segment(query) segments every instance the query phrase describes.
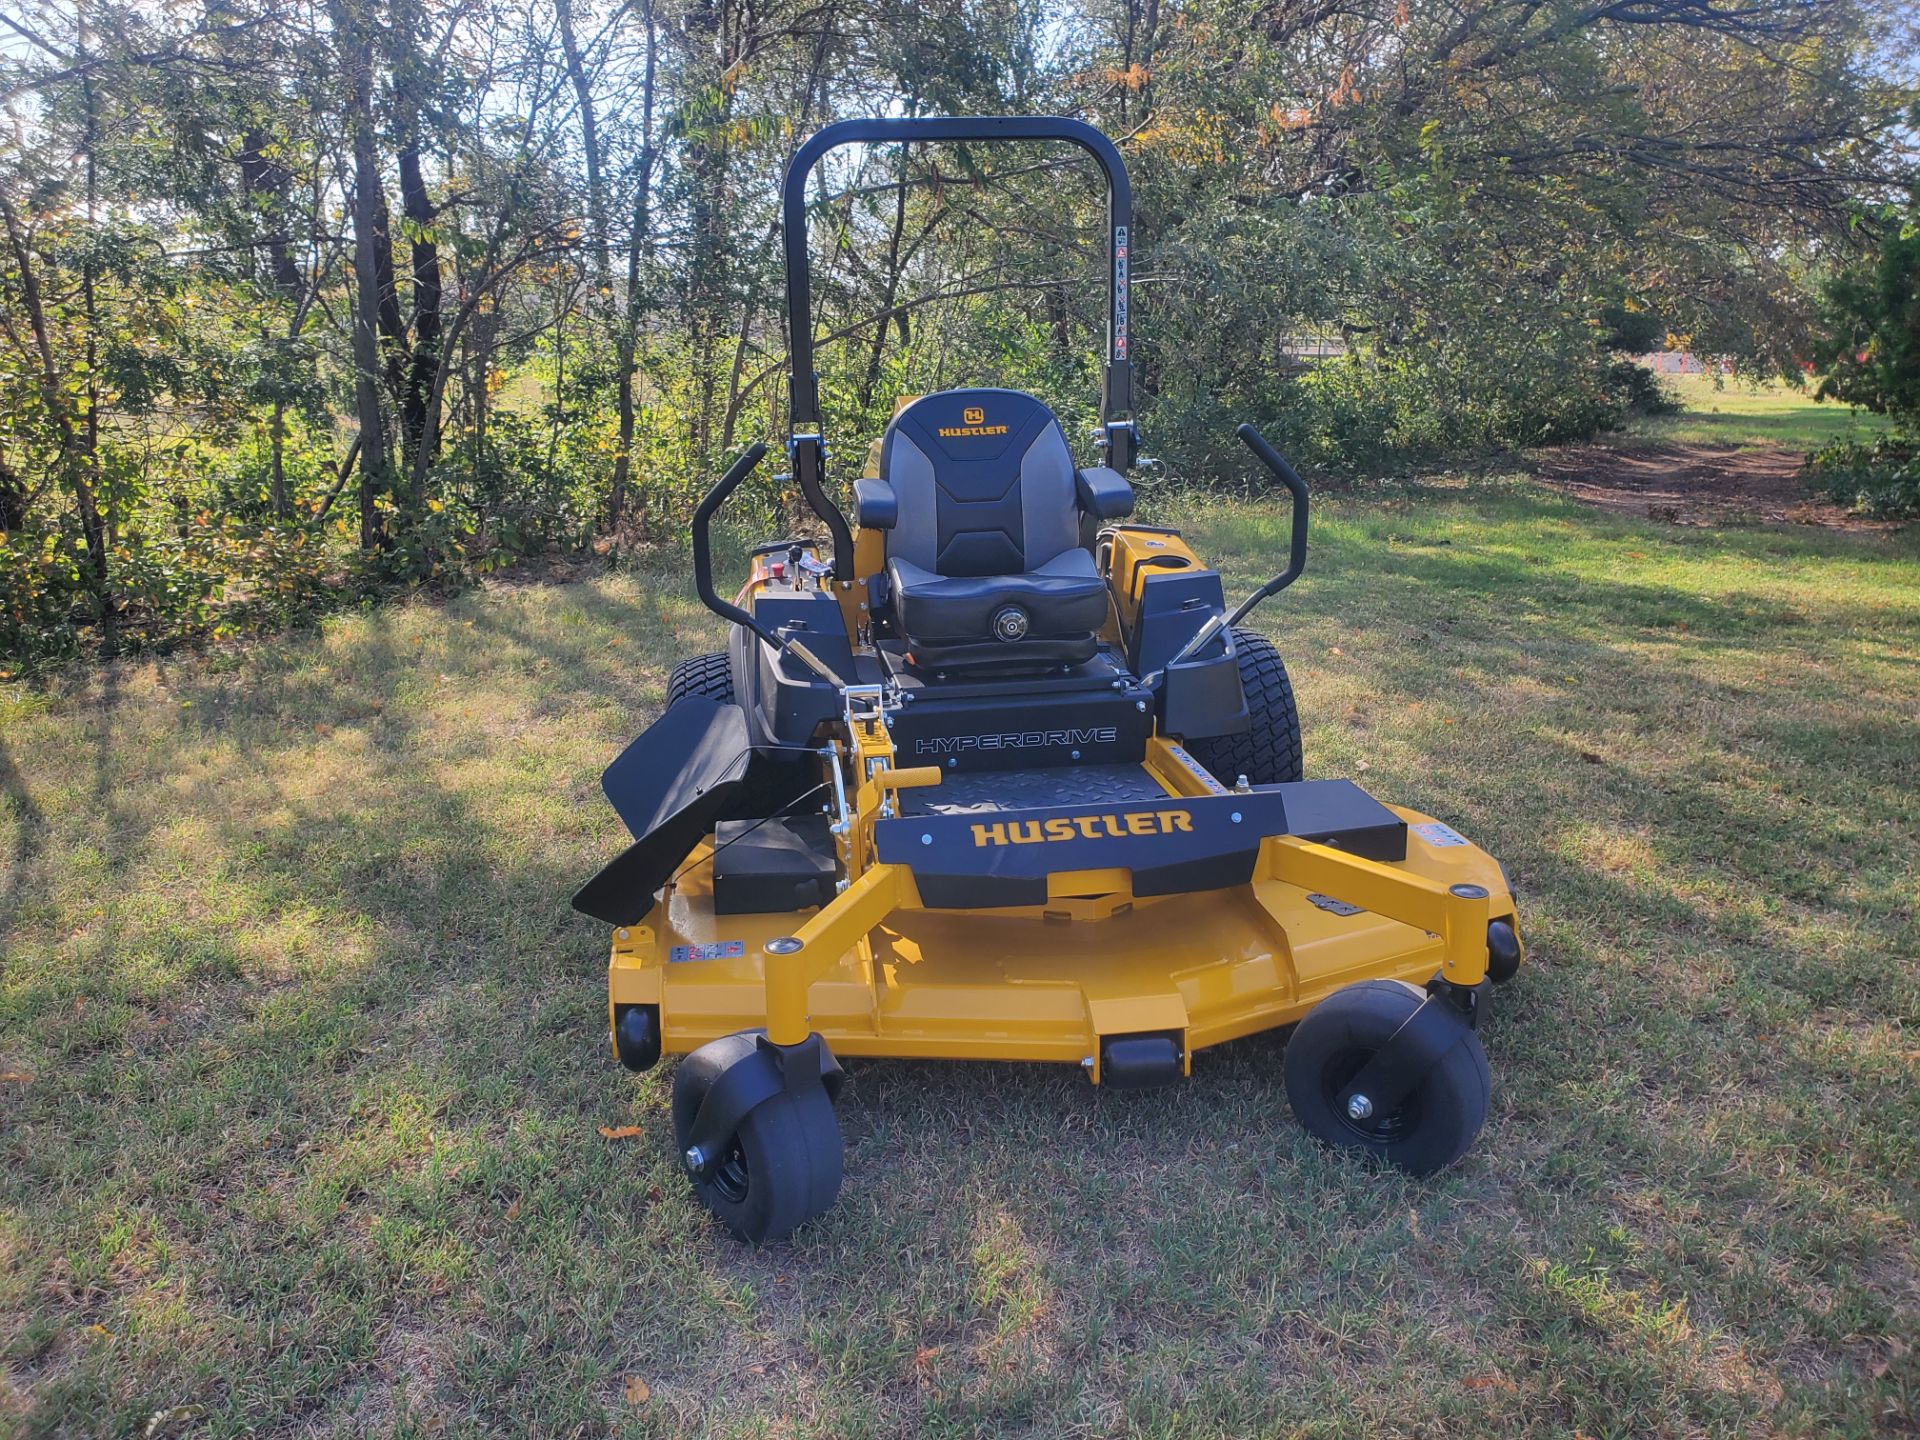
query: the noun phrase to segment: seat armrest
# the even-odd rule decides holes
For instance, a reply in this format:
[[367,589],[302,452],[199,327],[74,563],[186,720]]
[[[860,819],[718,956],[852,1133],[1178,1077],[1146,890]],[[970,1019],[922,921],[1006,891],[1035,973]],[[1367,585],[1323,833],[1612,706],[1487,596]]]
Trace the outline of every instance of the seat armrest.
[[898,517],[898,502],[896,492],[888,482],[875,478],[863,477],[856,480],[854,485],[857,522],[861,527],[886,530],[894,527]]
[[1077,492],[1082,509],[1099,520],[1120,519],[1130,514],[1135,506],[1131,484],[1118,472],[1106,466],[1077,471]]

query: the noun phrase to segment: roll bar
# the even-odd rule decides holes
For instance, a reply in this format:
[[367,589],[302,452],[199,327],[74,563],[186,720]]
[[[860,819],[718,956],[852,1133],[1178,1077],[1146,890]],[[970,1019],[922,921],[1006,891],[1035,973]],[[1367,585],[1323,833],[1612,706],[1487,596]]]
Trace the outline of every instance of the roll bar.
[[795,475],[809,505],[833,535],[834,579],[844,585],[852,580],[852,541],[846,520],[823,490],[824,444],[814,355],[805,189],[814,166],[833,149],[852,144],[973,141],[1063,140],[1081,147],[1098,162],[1108,179],[1109,279],[1108,330],[1103,382],[1102,427],[1107,464],[1123,472],[1134,463],[1138,438],[1132,424],[1129,277],[1132,200],[1130,182],[1120,152],[1109,138],[1084,121],[1062,117],[962,117],[855,118],[828,125],[806,140],[791,160],[783,184],[783,224],[791,371],[789,441]]

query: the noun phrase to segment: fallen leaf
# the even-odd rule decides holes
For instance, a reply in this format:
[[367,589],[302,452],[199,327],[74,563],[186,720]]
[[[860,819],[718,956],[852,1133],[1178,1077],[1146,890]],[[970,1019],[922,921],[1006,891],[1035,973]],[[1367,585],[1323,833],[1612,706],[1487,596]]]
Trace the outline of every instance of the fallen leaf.
[[642,1133],[641,1127],[634,1125],[615,1127],[599,1126],[598,1133],[606,1139],[623,1139],[636,1137]]
[[1582,751],[1581,758],[1585,763],[1594,764],[1599,764],[1603,763],[1603,757],[1595,752]]
[[626,1402],[633,1405],[639,1405],[650,1399],[652,1392],[647,1382],[639,1376],[630,1375],[625,1379],[624,1394]]
[[1496,1388],[1512,1393],[1517,1392],[1518,1386],[1512,1380],[1502,1375],[1490,1373],[1466,1376],[1462,1383],[1466,1389],[1481,1390]]
[[518,1218],[522,1209],[522,1202],[517,1197],[509,1206],[504,1214],[504,1219],[510,1222]]
[[96,1322],[87,1326],[88,1333],[104,1338],[112,1338],[112,1332],[103,1325]]
[[1340,656],[1344,655],[1344,651],[1339,646],[1329,647],[1328,653],[1335,656]]
[[0,1072],[0,1082],[7,1082],[23,1084],[31,1084],[34,1079],[33,1073],[21,1071]]
[[167,1432],[175,1425],[203,1418],[206,1414],[205,1408],[197,1404],[181,1404],[156,1411],[148,1419],[143,1435],[147,1440],[151,1440]]

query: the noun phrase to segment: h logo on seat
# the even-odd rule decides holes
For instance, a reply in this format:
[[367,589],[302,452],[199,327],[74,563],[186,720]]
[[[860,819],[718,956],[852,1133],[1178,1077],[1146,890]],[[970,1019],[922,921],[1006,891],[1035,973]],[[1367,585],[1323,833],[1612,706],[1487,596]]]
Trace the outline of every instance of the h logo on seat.
[[984,408],[976,406],[969,406],[963,408],[963,423],[971,425],[983,424],[985,420]]

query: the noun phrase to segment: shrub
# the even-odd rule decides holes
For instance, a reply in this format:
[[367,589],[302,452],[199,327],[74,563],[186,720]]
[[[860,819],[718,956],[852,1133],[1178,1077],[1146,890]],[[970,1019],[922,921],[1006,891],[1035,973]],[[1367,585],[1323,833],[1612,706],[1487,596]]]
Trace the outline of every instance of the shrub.
[[1679,414],[1685,406],[1652,370],[1631,360],[1616,360],[1608,367],[1604,383],[1611,396],[1627,413],[1650,416]]
[[76,654],[80,647],[80,623],[89,617],[91,599],[82,576],[83,548],[76,548],[77,536],[51,531],[44,534],[0,532],[0,665],[18,660],[62,658]]
[[1839,441],[1816,452],[1808,464],[1816,482],[1837,502],[1879,518],[1908,518],[1920,513],[1920,435],[1912,431],[1895,431],[1867,441]]

